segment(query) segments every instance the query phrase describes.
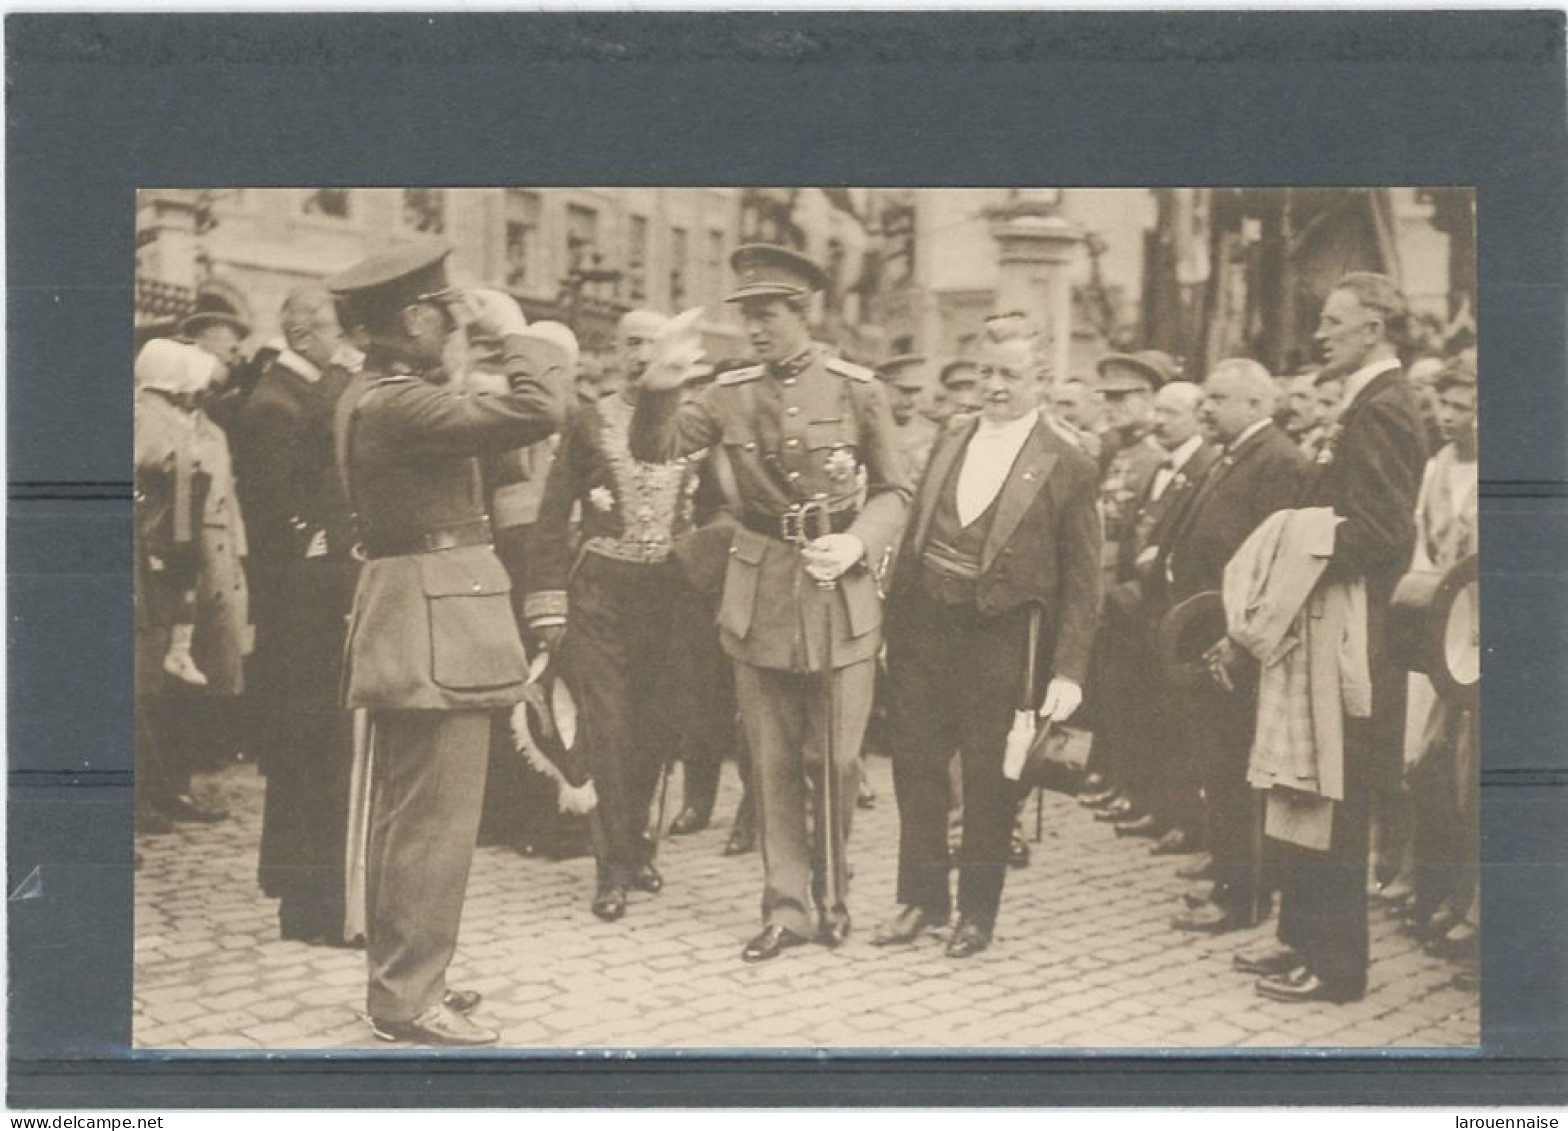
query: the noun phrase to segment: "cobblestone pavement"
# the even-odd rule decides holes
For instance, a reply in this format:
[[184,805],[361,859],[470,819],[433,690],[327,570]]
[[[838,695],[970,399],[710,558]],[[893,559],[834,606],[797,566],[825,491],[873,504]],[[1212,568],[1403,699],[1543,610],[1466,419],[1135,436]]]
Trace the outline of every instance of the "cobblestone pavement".
[[[741,963],[738,950],[758,927],[760,857],[722,858],[723,822],[697,836],[665,839],[660,858],[668,887],[657,897],[634,893],[626,919],[607,925],[589,914],[593,867],[587,858],[554,863],[491,847],[477,851],[452,984],[485,992],[476,1020],[499,1027],[511,1047],[813,1047],[1140,1048],[1356,1046],[1461,1047],[1479,1043],[1479,999],[1450,985],[1453,967],[1429,956],[1381,910],[1372,911],[1373,989],[1359,1003],[1287,1005],[1256,997],[1249,979],[1231,970],[1231,954],[1263,940],[1273,925],[1210,939],[1170,929],[1184,884],[1173,875],[1184,858],[1150,858],[1146,841],[1119,840],[1069,799],[1046,795],[1045,835],[1029,868],[1010,873],[994,946],[976,960],[948,960],[938,935],[890,952],[869,946],[871,927],[893,909],[897,821],[887,760],[871,759],[879,805],[858,815],[854,840],[856,933],[840,951],[808,946],[756,967]],[[217,826],[180,825],[174,835],[140,838],[136,901],[135,1044],[190,1049],[388,1049],[372,1040],[363,1021],[363,954],[276,940],[275,907],[254,884],[263,785],[252,767],[238,765],[204,784],[233,808],[234,818]],[[717,812],[727,820],[736,800],[729,769]]]

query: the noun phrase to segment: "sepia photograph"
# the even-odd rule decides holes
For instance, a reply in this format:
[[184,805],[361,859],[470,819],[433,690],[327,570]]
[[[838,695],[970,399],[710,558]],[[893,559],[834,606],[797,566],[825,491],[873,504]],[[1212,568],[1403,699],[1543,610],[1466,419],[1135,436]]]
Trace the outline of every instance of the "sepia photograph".
[[136,1049],[292,1052],[652,1050],[1015,1051],[1476,1050],[1481,1042],[1476,193],[1465,186],[1284,188],[466,187],[141,188],[135,196],[134,398],[135,842],[132,1044]]

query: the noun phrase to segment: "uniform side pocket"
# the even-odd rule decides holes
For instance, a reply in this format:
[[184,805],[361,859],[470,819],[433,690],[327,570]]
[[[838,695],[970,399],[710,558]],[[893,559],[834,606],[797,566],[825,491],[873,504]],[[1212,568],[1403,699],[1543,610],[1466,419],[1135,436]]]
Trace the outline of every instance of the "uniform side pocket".
[[526,664],[510,602],[511,580],[497,558],[487,550],[480,553],[448,551],[417,556],[429,619],[432,682],[450,690],[476,690],[520,684],[526,680]]
[[737,527],[730,551],[719,615],[720,628],[738,639],[746,638],[752,623],[759,580],[763,561],[768,549],[768,537],[743,527]]
[[849,636],[857,639],[880,628],[883,621],[882,600],[878,593],[874,578],[867,571],[856,569],[840,578],[839,589],[842,594]]

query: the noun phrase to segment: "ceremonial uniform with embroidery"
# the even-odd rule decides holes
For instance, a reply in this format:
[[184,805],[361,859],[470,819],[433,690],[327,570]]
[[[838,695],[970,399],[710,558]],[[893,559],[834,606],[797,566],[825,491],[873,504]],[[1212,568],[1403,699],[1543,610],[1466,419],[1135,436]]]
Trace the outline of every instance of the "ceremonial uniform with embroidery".
[[[831,658],[839,718],[833,745],[837,796],[845,802],[855,796],[859,749],[869,711],[882,626],[881,572],[901,529],[910,492],[885,394],[870,371],[838,360],[814,345],[781,364],[736,369],[684,404],[676,391],[642,393],[632,424],[631,449],[640,459],[661,460],[722,444],[733,470],[743,512],[732,543],[719,616],[721,645],[734,662],[737,698],[754,766],[766,879],[762,914],[766,925],[809,935],[816,907],[826,924],[847,921],[843,885],[836,906],[817,907],[825,858],[811,847],[807,824],[807,768],[822,765],[828,744],[823,676]],[[854,534],[864,546],[865,556],[830,589],[820,588],[802,566],[799,541],[830,530]],[[839,803],[833,840],[840,876],[854,803]],[[812,507],[819,528],[802,531],[802,504]]]
[[[600,885],[631,886],[640,867],[651,862],[645,834],[651,802],[663,768],[676,754],[680,728],[678,683],[671,648],[687,584],[672,553],[675,540],[691,530],[700,456],[679,456],[667,462],[639,462],[627,449],[632,403],[618,394],[575,412],[548,477],[532,544],[534,585],[524,605],[531,627],[566,623],[561,657],[581,710],[581,734],[598,792],[603,835],[599,844]],[[580,508],[580,546],[574,546],[569,523],[574,504]]]

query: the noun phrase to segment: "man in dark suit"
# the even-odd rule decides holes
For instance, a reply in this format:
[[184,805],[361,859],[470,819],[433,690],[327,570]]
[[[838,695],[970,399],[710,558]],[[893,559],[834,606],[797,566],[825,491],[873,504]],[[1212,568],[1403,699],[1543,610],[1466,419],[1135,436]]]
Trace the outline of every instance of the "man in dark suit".
[[1194,850],[1201,825],[1200,787],[1191,767],[1191,753],[1178,731],[1163,723],[1179,705],[1175,690],[1163,687],[1156,657],[1156,634],[1161,617],[1170,606],[1164,579],[1153,566],[1174,519],[1218,457],[1218,450],[1203,437],[1199,415],[1204,391],[1192,382],[1176,381],[1165,386],[1154,396],[1154,436],[1164,455],[1130,509],[1097,646],[1104,648],[1107,666],[1117,669],[1118,678],[1108,683],[1105,690],[1118,693],[1106,704],[1102,717],[1103,740],[1119,749],[1116,762],[1124,768],[1123,788],[1131,804],[1128,814],[1114,823],[1118,835],[1160,837],[1152,851],[1160,855]]
[[[477,458],[540,441],[559,428],[568,400],[564,350],[529,335],[519,313],[479,294],[461,295],[447,283],[444,251],[415,247],[370,258],[329,281],[343,324],[366,354],[365,367],[344,392],[335,420],[336,447],[364,556],[349,627],[345,679],[346,704],[369,711],[373,762],[365,883],[369,1020],[378,1039],[449,1045],[493,1044],[500,1035],[467,1019],[479,995],[447,989],[445,975],[454,952],[482,805],[492,713],[521,699],[528,668],[510,600],[510,579],[493,550]],[[465,313],[482,336],[503,340],[509,391],[495,395],[462,393],[446,385],[443,363],[448,341]]]
[[[1260,522],[1274,512],[1295,505],[1305,464],[1299,450],[1271,419],[1276,392],[1272,377],[1255,360],[1230,359],[1219,362],[1204,383],[1203,418],[1207,429],[1224,448],[1187,504],[1173,520],[1157,565],[1167,581],[1172,606],[1201,592],[1220,589],[1225,565]],[[1174,918],[1173,927],[1216,934],[1253,925],[1260,900],[1260,848],[1256,831],[1256,800],[1245,778],[1254,730],[1256,673],[1237,663],[1226,684],[1201,684],[1188,698],[1187,724],[1192,748],[1202,752],[1207,835],[1212,859],[1213,889],[1208,901]]]
[[352,515],[335,468],[332,427],[337,403],[361,359],[343,340],[329,291],[314,285],[295,289],[280,311],[284,338],[264,366],[231,431],[238,487],[247,526],[249,583],[257,646],[247,665],[247,744],[267,781],[258,873],[263,892],[279,899],[279,937],[321,945],[343,945],[345,843],[353,751],[351,717],[338,701],[345,631],[357,574]]
[[1368,861],[1370,811],[1377,791],[1397,789],[1401,773],[1406,679],[1387,651],[1387,620],[1393,589],[1411,561],[1415,542],[1415,507],[1427,453],[1424,424],[1414,396],[1403,376],[1396,346],[1406,335],[1408,313],[1405,297],[1391,278],[1359,271],[1341,278],[1326,300],[1315,335],[1328,371],[1344,376],[1343,406],[1307,476],[1301,506],[1331,507],[1340,518],[1332,557],[1320,583],[1360,581],[1366,586],[1368,655],[1372,689],[1372,717],[1345,720],[1343,801],[1335,805],[1329,847],[1325,852],[1281,843],[1278,876],[1281,895],[1278,948],[1268,955],[1238,956],[1241,969],[1261,974],[1257,992],[1276,1001],[1357,1000],[1366,994],[1369,955],[1365,886]]
[[1009,842],[1020,797],[1018,786],[1003,776],[1004,742],[1023,697],[1031,607],[1041,610],[1037,671],[1050,676],[1040,713],[1060,724],[1077,709],[1100,602],[1100,524],[1095,505],[1096,465],[1042,418],[1032,349],[1025,339],[988,343],[979,359],[981,414],[952,421],[934,446],[902,548],[889,605],[888,660],[895,745],[894,774],[901,823],[897,914],[874,937],[878,946],[912,942],[928,929],[945,924],[950,914],[947,763],[956,747],[962,762],[964,815],[957,902],[960,917],[948,944],[947,955],[962,959],[984,950],[991,941],[1007,867]]

